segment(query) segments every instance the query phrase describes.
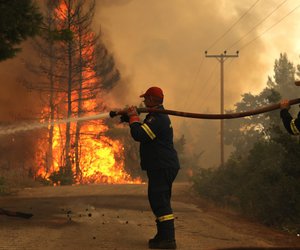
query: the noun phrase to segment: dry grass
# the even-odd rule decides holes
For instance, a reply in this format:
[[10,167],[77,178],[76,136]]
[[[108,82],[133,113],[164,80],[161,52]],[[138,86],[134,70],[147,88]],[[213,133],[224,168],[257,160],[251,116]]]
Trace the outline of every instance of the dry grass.
[[19,190],[28,187],[34,187],[42,185],[33,179],[29,177],[28,176],[27,172],[21,169],[7,170],[2,170],[4,169],[0,170],[0,195],[5,195],[9,194],[14,193]]

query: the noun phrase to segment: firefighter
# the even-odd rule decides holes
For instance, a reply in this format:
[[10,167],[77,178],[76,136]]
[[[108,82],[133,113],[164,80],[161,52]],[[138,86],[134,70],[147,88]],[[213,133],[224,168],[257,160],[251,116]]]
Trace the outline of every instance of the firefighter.
[[283,123],[286,129],[290,134],[295,135],[299,135],[300,131],[300,112],[298,113],[298,117],[295,119],[293,118],[289,112],[290,105],[288,100],[285,99],[280,102],[280,109],[281,107],[280,115]]
[[[178,157],[173,144],[173,129],[168,115],[159,113],[148,113],[143,122],[141,122],[136,107],[131,106],[127,111],[131,135],[134,140],[140,142],[140,162],[142,170],[146,171],[148,179],[148,197],[151,208],[156,218],[157,233],[154,238],[150,239],[148,243],[150,249],[176,249],[176,245],[174,223],[174,217],[171,205],[172,184],[176,177],[180,167]],[[144,98],[144,103],[147,108],[164,109],[163,105],[164,95],[162,90],[158,87],[151,87],[144,93],[140,97]]]

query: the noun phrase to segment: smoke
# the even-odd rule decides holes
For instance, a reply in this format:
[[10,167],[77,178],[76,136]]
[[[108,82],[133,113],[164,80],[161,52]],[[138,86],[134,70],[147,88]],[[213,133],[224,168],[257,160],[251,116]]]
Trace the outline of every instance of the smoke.
[[[220,64],[216,58],[206,58],[204,52],[219,55],[225,50],[230,54],[235,54],[239,50],[239,57],[226,60],[224,64],[225,98],[225,109],[232,109],[235,103],[239,101],[242,94],[246,92],[258,93],[265,85],[268,75],[272,75],[274,61],[279,57],[280,52],[287,52],[291,60],[298,60],[297,49],[300,45],[296,42],[299,29],[297,23],[297,15],[293,13],[268,31],[267,30],[282,18],[297,5],[296,1],[283,4],[276,12],[275,8],[283,1],[258,1],[254,7],[245,15],[247,11],[257,1],[251,0],[239,1],[213,0],[191,0],[187,1],[177,0],[152,1],[142,0],[121,0],[113,1],[103,0],[97,2],[94,26],[96,31],[100,29],[105,43],[113,54],[123,81],[106,97],[109,104],[113,106],[139,105],[141,100],[138,96],[149,87],[154,85],[159,86],[165,91],[165,107],[169,109],[201,113],[220,113]],[[189,151],[205,151],[201,164],[206,166],[219,164],[219,121],[210,121],[171,117],[175,130],[175,136],[186,135]],[[19,86],[15,79],[18,72],[25,72],[20,61],[20,57],[29,56],[25,50],[18,58],[2,63],[0,71],[1,87],[0,99],[1,107],[1,117],[7,118],[9,113],[22,112],[22,109],[32,103],[30,97]],[[289,36],[285,37],[288,28]]]
[[35,93],[29,91],[24,87],[23,82],[26,78],[28,76],[28,72],[25,66],[25,60],[29,61],[34,59],[32,51],[30,48],[29,42],[23,44],[23,48],[22,52],[18,56],[18,57],[1,62],[0,73],[0,119],[1,123],[5,124],[10,123],[14,121],[27,119],[31,119],[36,111],[36,101],[38,97]]
[[[268,75],[272,76],[274,62],[279,56],[280,52],[290,52],[294,57],[297,31],[296,16],[287,18],[268,31],[267,30],[286,15],[289,11],[295,7],[297,3],[282,4],[282,1],[255,1],[251,0],[243,1],[205,1],[191,0],[187,1],[175,0],[156,1],[132,0],[118,4],[104,5],[98,4],[96,14],[95,25],[100,26],[109,47],[114,54],[122,74],[128,81],[118,86],[116,94],[112,93],[112,99],[119,99],[124,104],[136,104],[140,102],[138,96],[150,86],[155,85],[159,86],[165,91],[165,108],[200,113],[220,113],[220,64],[216,58],[205,58],[204,50],[208,50],[208,54],[220,55],[225,49],[230,54],[235,55],[238,49],[240,53],[238,58],[227,59],[224,64],[225,98],[225,109],[232,109],[243,93],[248,92],[257,93],[265,87]],[[201,164],[205,166],[219,164],[219,121],[189,120],[182,118],[172,117],[177,137],[183,134],[187,137],[187,147],[192,151],[205,151]],[[278,39],[286,30],[287,25],[291,29],[290,39]],[[119,94],[124,86],[123,96]]]

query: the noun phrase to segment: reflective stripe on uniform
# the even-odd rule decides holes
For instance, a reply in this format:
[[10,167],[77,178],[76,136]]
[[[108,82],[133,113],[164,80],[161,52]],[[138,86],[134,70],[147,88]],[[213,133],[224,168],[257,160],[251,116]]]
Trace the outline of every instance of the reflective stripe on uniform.
[[151,139],[153,140],[156,136],[146,123],[142,124],[141,126]]
[[298,129],[295,124],[295,119],[293,119],[290,124],[291,129],[294,135],[295,134],[296,135],[300,133]]
[[173,220],[174,219],[174,215],[172,214],[167,214],[169,215],[165,215],[157,218],[158,221],[161,222],[169,220]]

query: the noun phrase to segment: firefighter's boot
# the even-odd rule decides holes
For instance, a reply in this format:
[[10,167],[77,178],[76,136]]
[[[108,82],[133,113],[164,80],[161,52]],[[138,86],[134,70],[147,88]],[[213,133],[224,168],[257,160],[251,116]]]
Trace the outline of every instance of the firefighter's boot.
[[152,249],[176,249],[175,233],[174,226],[174,219],[170,220],[169,220],[161,222],[157,222],[158,230],[158,234],[153,239],[149,240],[149,248]]
[[159,238],[159,223],[158,219],[155,220],[156,224],[157,232],[155,236],[153,238],[149,239],[148,243],[150,247],[150,244]]

